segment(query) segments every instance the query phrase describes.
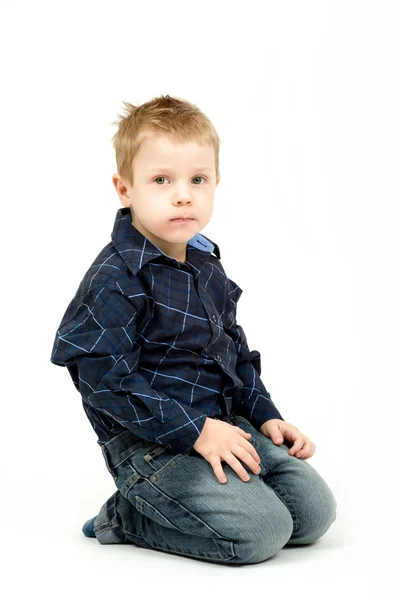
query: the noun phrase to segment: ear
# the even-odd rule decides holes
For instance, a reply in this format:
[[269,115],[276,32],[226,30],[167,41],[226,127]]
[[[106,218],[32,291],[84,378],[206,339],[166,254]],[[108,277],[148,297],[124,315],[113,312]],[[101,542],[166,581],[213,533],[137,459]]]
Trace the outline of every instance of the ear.
[[120,199],[122,205],[126,207],[130,206],[131,202],[131,201],[127,193],[127,189],[121,177],[118,173],[115,173],[112,177],[112,182],[115,188]]
[[216,186],[217,186],[221,178],[221,173],[216,181]]

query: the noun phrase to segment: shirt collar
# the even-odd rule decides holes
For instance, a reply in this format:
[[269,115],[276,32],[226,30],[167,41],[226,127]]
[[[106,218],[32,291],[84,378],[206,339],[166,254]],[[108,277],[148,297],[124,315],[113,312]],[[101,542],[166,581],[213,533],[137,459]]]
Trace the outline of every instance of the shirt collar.
[[[135,275],[146,263],[160,256],[165,256],[168,260],[179,264],[178,260],[166,254],[132,225],[132,219],[129,207],[122,207],[117,212],[111,237],[113,244],[130,269]],[[209,257],[210,253],[214,253],[217,258],[220,259],[220,251],[218,245],[203,234],[198,233],[188,240],[188,262],[193,263],[199,270]]]

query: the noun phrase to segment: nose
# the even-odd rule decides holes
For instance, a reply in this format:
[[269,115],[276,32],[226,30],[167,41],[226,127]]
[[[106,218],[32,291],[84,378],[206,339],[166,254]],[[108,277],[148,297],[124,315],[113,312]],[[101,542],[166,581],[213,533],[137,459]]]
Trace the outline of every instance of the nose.
[[191,197],[189,193],[185,194],[186,193],[180,193],[175,199],[175,204],[180,205],[191,203],[192,201]]
[[182,182],[182,184],[177,186],[175,195],[174,193],[175,198],[175,202],[179,205],[185,204],[192,201],[191,195],[191,191],[186,184]]

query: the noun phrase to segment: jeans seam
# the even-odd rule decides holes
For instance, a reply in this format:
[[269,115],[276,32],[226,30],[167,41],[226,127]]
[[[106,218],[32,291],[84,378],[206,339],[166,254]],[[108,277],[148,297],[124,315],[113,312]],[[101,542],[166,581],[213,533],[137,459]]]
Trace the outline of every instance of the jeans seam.
[[155,485],[147,478],[147,481],[151,487],[153,487],[160,496],[164,497],[174,504],[179,507],[180,510],[190,516],[195,520],[202,524],[210,533],[213,538],[225,540],[224,536],[223,536],[195,513],[183,505],[178,499],[173,497],[168,494],[163,490]]
[[95,533],[98,534],[102,533],[106,531],[112,531],[116,529],[122,529],[118,526],[120,525],[115,525],[109,526],[109,524],[107,524],[107,527],[101,526],[103,525],[94,528]]
[[269,485],[278,496],[285,505],[291,514],[293,522],[293,531],[296,529],[298,520],[296,511],[295,506],[292,501],[286,494],[285,490],[280,485],[273,481],[269,480],[265,484]]
[[144,541],[144,542],[148,543],[145,539],[145,538],[132,532],[127,530],[122,526],[121,525],[120,529],[124,534],[125,536],[129,537],[134,537]]

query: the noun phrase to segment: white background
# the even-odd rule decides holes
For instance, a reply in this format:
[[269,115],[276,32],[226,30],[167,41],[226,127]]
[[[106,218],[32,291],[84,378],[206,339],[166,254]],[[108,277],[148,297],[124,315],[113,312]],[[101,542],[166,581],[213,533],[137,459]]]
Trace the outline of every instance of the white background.
[[[0,1],[1,96],[2,326],[2,529],[4,597],[70,597],[74,594],[99,598],[152,596],[167,598],[221,596],[336,598],[338,594],[364,599],[390,588],[398,539],[398,484],[399,350],[399,105],[399,10],[397,1],[326,1],[166,2]],[[115,215],[121,205],[110,178],[117,169],[111,139],[123,99],[137,105],[163,93],[191,100],[211,118],[221,138],[221,181],[216,191],[214,215],[203,232],[218,243],[226,273],[244,289],[237,315],[252,348],[261,351],[263,380],[281,414],[316,443],[316,454],[309,460],[331,486],[338,503],[338,517],[329,531],[313,546],[283,549],[268,562],[236,569],[128,546],[103,546],[81,534],[82,523],[97,512],[115,488],[67,370],[49,363],[57,327],[83,276],[100,250],[109,242]]]

